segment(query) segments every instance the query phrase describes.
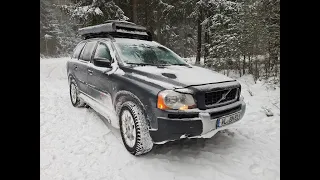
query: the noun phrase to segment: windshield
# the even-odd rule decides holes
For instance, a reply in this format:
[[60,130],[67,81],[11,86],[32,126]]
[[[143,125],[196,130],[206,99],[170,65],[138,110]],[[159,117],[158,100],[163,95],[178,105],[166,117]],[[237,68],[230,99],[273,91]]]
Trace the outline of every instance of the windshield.
[[122,61],[128,64],[155,65],[187,65],[179,56],[167,48],[164,47],[154,42],[140,40],[128,39],[127,40],[123,39],[118,39],[115,43]]

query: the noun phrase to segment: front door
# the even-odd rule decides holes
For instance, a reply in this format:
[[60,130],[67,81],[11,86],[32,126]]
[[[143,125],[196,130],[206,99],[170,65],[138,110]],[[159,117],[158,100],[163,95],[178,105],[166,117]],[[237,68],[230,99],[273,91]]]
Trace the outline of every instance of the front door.
[[98,42],[96,50],[94,54],[92,62],[88,68],[89,73],[88,76],[88,84],[90,96],[98,103],[92,104],[96,107],[92,107],[106,118],[113,126],[118,127],[118,122],[117,118],[112,102],[112,97],[111,95],[113,91],[114,83],[112,74],[108,74],[112,69],[110,66],[109,68],[103,67],[98,67],[94,65],[94,59],[106,59],[110,60],[110,63],[114,61],[110,53],[109,47],[110,48],[112,47],[107,44],[111,42]]
[[111,57],[109,48],[107,44],[109,42],[98,42],[98,44],[93,56],[93,60],[89,67],[88,68],[89,73],[88,75],[88,79],[89,95],[99,102],[103,105],[105,106],[109,106],[109,105],[111,98],[110,94],[112,90],[112,83],[110,77],[110,76],[106,73],[112,70],[112,68],[104,68],[95,66],[93,61],[97,58],[102,58],[109,59],[112,63],[112,57]]

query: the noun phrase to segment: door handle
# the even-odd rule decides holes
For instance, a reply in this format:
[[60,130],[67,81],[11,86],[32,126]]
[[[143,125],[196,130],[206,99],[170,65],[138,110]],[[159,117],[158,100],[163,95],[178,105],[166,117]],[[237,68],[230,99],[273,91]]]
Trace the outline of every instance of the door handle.
[[88,70],[89,75],[92,75],[93,73],[93,71],[89,69]]

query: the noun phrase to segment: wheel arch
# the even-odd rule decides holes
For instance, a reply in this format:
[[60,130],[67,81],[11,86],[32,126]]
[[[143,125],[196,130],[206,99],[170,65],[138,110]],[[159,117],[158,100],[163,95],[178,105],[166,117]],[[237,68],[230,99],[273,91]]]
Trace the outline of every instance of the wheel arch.
[[150,118],[148,114],[144,104],[140,99],[140,98],[131,92],[126,90],[119,90],[115,95],[113,99],[113,104],[114,108],[117,113],[120,112],[120,109],[117,109],[121,106],[119,106],[119,102],[121,104],[126,101],[131,100],[135,103],[141,108],[145,115],[145,118],[149,127],[150,127]]
[[78,86],[79,86],[79,82],[78,81],[73,74],[69,74],[68,77],[68,84],[72,83],[71,82],[72,79],[76,84]]
[[69,74],[68,77],[68,83],[70,83],[70,80],[73,79],[75,80],[74,76],[71,74]]

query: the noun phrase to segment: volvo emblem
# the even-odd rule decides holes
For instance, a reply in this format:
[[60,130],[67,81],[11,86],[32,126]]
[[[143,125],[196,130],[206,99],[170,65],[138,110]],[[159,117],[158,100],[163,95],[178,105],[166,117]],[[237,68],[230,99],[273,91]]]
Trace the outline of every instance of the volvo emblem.
[[231,90],[230,88],[226,93],[222,94],[222,95],[221,99],[216,103],[219,103],[224,100],[225,100],[227,95],[228,95]]
[[221,96],[223,97],[219,100],[221,101],[225,99],[226,99],[226,97],[228,93],[225,93]]

